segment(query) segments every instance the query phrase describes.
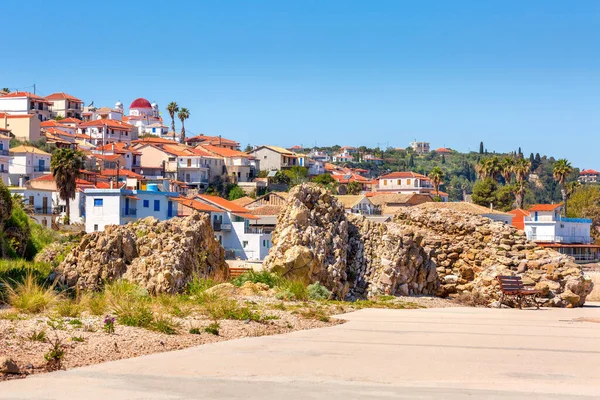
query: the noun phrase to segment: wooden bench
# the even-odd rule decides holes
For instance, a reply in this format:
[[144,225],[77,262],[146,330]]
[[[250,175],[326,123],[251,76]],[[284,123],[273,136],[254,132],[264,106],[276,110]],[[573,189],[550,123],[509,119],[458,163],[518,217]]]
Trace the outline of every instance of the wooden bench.
[[528,289],[524,287],[521,277],[517,276],[497,276],[498,281],[499,281],[502,294],[500,301],[499,308],[500,308],[504,300],[504,296],[512,296],[516,297],[519,305],[519,308],[522,309],[522,303],[523,299],[528,297],[532,297],[537,309],[539,309],[539,303],[536,301],[537,297],[543,292],[540,290]]
[[229,267],[230,277],[231,278],[235,278],[246,273],[251,270],[249,268],[235,267]]

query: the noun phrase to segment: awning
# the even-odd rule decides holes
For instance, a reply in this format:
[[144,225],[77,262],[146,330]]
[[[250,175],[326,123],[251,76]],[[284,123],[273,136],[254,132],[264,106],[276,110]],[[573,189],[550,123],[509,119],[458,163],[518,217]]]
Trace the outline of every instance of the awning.
[[258,220],[261,218],[256,216],[255,216],[251,214],[239,213],[232,213],[233,215],[246,219]]
[[140,198],[135,196],[127,195],[124,197],[134,200],[140,200]]

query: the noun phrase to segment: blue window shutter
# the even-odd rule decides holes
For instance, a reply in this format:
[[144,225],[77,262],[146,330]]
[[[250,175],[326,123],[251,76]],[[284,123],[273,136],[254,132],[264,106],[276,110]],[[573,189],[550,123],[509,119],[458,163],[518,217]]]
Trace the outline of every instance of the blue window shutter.
[[154,200],[154,211],[160,211],[160,200]]

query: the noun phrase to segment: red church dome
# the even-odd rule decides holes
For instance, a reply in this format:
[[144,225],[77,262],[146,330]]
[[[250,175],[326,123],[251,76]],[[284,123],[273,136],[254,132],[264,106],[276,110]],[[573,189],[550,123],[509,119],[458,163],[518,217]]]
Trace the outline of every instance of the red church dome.
[[143,98],[137,98],[131,103],[130,108],[131,109],[150,109],[152,108],[151,103],[147,100]]

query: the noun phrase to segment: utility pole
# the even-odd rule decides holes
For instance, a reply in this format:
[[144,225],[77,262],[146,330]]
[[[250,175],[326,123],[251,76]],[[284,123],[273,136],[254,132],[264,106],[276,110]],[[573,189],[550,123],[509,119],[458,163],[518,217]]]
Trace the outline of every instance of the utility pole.
[[117,160],[116,178],[117,187],[119,184],[119,174],[120,164],[120,160]]

